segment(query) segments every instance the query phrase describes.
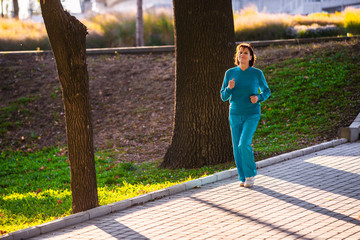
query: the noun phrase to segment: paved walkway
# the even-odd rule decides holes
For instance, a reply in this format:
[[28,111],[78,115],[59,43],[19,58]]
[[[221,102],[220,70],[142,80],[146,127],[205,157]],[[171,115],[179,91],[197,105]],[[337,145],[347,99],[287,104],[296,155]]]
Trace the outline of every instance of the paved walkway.
[[31,239],[138,239],[192,239],[335,239],[360,240],[360,142],[342,144],[338,146],[319,151],[259,169],[254,188],[249,189],[239,187],[237,176],[196,188],[130,208],[43,235]]

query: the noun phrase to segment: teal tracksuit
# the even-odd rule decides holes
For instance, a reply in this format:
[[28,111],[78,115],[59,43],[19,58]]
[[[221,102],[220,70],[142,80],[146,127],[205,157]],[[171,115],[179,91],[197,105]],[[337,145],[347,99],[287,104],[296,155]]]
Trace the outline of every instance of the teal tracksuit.
[[[269,97],[271,93],[264,76],[261,70],[253,67],[250,67],[244,71],[238,66],[226,71],[222,88],[221,89],[221,99],[224,101],[230,100],[230,105],[229,118],[231,130],[233,146],[234,156],[239,176],[240,181],[244,182],[246,177],[252,177],[257,175],[256,166],[253,151],[251,145],[252,139],[260,119],[261,109],[260,102],[264,101]],[[257,103],[253,104],[249,97],[254,95],[257,95],[259,99]],[[235,86],[232,90],[228,88],[228,82],[233,79],[235,80]]]

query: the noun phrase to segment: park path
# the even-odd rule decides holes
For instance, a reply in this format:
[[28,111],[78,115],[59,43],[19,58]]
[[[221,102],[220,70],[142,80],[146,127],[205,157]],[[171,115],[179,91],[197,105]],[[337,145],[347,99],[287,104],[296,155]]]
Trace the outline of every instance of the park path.
[[347,143],[268,166],[260,169],[253,188],[249,189],[240,187],[236,176],[209,184],[160,199],[132,207],[36,237],[31,239],[94,239],[98,240],[105,239],[212,239],[334,239],[360,240],[360,141],[353,143]]

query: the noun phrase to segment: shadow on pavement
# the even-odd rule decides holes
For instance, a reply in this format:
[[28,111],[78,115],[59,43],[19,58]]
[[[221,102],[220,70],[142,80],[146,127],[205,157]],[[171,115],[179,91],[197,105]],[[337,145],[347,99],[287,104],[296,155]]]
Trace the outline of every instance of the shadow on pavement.
[[260,193],[265,194],[271,197],[276,198],[280,200],[311,211],[325,215],[330,217],[333,218],[351,223],[360,226],[360,220],[355,219],[348,216],[340,213],[334,212],[325,208],[315,205],[312,203],[281,193],[275,191],[261,186],[255,186],[251,189]]
[[200,199],[196,197],[189,197],[194,200],[218,209],[236,216],[241,218],[251,220],[251,221],[264,226],[269,227],[272,229],[276,229],[280,232],[283,232],[288,234],[289,235],[306,240],[311,240],[311,238],[307,238],[302,235],[292,232],[287,229],[281,228],[280,226],[276,226],[270,223],[265,222],[250,216],[237,212],[231,210],[204,200]]
[[[279,170],[274,170],[274,168],[261,170],[260,169],[259,174],[273,178],[309,187],[344,196],[355,199],[360,200],[360,175],[355,173],[326,166],[322,166],[320,160],[317,164],[317,158],[336,157],[337,162],[331,162],[334,167],[343,165],[346,169],[350,167],[359,171],[360,165],[360,153],[357,155],[348,155],[344,152],[342,156],[338,151],[330,154],[328,151],[323,153],[319,152],[314,155],[307,156],[297,160],[290,160],[277,164]],[[343,164],[341,158],[353,158],[351,166]],[[360,143],[356,146],[360,149]],[[288,169],[285,172],[284,169]]]
[[144,240],[148,240],[150,239],[146,237],[121,223],[112,218],[106,220],[106,222],[96,223],[94,225],[106,233],[117,239],[129,239]]

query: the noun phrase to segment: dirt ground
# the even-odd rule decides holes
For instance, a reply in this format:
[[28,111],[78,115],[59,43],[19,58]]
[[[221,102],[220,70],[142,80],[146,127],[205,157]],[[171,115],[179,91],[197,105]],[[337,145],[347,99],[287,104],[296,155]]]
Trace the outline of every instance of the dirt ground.
[[[118,150],[117,158],[122,161],[150,161],[162,158],[170,142],[172,131],[174,100],[175,60],[173,53],[158,54],[97,56],[89,56],[87,60],[90,83],[90,89],[94,135],[94,143],[97,150],[104,149],[114,149]],[[18,56],[9,54],[0,56],[0,108],[8,108],[1,113],[0,144],[0,149],[19,149],[29,151],[48,146],[63,146],[66,142],[65,126],[60,84],[58,80],[54,60],[51,54],[31,54]],[[282,46],[284,47],[262,48],[257,49],[258,61],[257,66],[261,68],[261,61],[267,64],[284,59],[296,57],[310,53],[310,49],[304,48],[300,49],[292,46]],[[328,136],[330,139],[335,136]]]
[[[94,135],[94,144],[97,149],[118,149],[120,159],[130,161],[140,161],[161,158],[170,140],[172,125],[174,102],[174,53],[166,54],[126,55],[108,56],[90,56],[87,60],[90,83],[90,89]],[[0,149],[11,148],[31,151],[37,148],[56,145],[63,146],[66,142],[66,135],[61,90],[57,76],[55,63],[52,54],[33,54],[18,56],[4,55],[0,57],[0,80],[1,84],[0,99],[0,108],[9,107],[9,103],[22,99],[16,102],[14,109],[10,107],[8,116],[2,116],[2,120],[11,122],[9,129],[6,133],[1,132]],[[24,100],[25,96],[31,100]]]

